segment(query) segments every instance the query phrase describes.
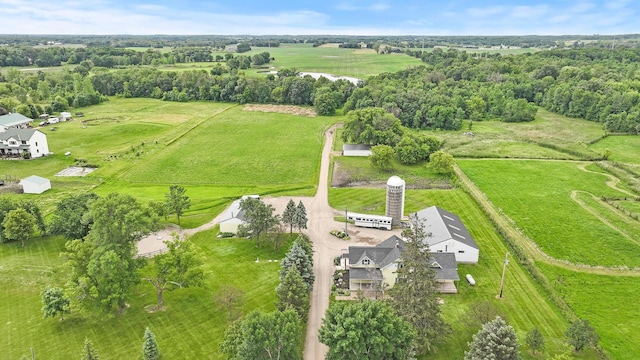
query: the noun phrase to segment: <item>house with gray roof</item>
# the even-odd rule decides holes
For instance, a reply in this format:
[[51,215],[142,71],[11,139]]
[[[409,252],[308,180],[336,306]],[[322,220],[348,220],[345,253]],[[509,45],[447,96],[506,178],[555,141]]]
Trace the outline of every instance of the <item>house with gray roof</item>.
[[248,220],[246,217],[245,211],[240,207],[241,200],[248,198],[254,198],[259,199],[259,195],[245,195],[240,199],[234,200],[227,210],[221,215],[221,219],[218,223],[220,227],[220,232],[225,233],[231,233],[236,234],[240,225],[244,225],[248,224]]
[[11,128],[0,133],[0,157],[20,157],[24,151],[29,152],[31,158],[40,157],[49,154],[49,150],[46,135],[38,130],[34,129],[21,129]]
[[430,235],[424,239],[432,253],[454,253],[457,263],[464,263],[477,264],[479,256],[479,247],[458,216],[436,206],[433,206],[416,212],[418,218],[424,223],[424,231]]
[[[345,267],[348,271],[349,290],[369,289],[378,286],[385,288],[392,288],[396,282],[398,263],[405,248],[405,242],[395,235],[375,246],[350,246],[347,253],[343,255]],[[459,280],[455,255],[451,253],[433,253],[431,267],[435,270],[440,292],[445,293],[458,293],[454,282]]]
[[26,129],[29,123],[33,121],[33,120],[21,114],[17,113],[8,113],[10,114],[0,115],[0,132],[6,131],[10,129]]

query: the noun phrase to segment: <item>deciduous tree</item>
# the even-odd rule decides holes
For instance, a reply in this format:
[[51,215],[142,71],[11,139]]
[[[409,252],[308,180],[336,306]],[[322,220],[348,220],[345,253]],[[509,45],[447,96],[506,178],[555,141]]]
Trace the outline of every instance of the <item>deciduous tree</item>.
[[266,204],[259,199],[251,198],[246,198],[240,201],[240,208],[245,211],[245,216],[248,222],[248,230],[252,237],[256,239],[256,245],[260,247],[260,236],[265,233],[270,229],[280,223],[280,216],[273,214],[275,210],[271,204]]
[[61,320],[64,320],[64,315],[70,313],[70,301],[64,294],[63,289],[55,287],[47,287],[41,292],[41,296],[43,304],[42,310],[45,318],[50,317],[55,317],[58,315],[60,315]]
[[36,222],[34,216],[21,207],[8,212],[2,223],[4,230],[4,238],[10,241],[20,241],[22,246],[25,247],[25,241],[33,236]]
[[478,333],[473,335],[473,341],[469,344],[469,351],[465,351],[465,360],[480,360],[489,359],[512,360],[520,360],[518,341],[515,332],[511,326],[506,323],[503,319],[498,316],[493,320],[483,325],[483,327]]
[[453,173],[453,167],[455,163],[453,156],[443,150],[439,150],[430,155],[430,160],[431,166],[434,170],[434,171],[438,173],[447,175]]
[[372,154],[369,158],[372,166],[379,168],[383,170],[389,170],[393,168],[393,159],[395,155],[395,151],[391,146],[385,145],[378,145],[371,148]]
[[544,350],[545,346],[545,342],[544,338],[538,328],[534,327],[532,330],[527,333],[525,340],[526,343],[535,355],[537,351]]
[[83,239],[88,233],[92,224],[92,220],[88,214],[91,203],[99,198],[95,193],[83,193],[78,195],[73,194],[64,198],[56,205],[56,209],[53,212],[51,221],[49,224],[49,232],[54,235],[64,235],[68,240],[79,239]]
[[178,225],[181,226],[181,222],[180,218],[184,211],[189,209],[191,204],[189,197],[185,195],[186,191],[184,187],[177,185],[172,185],[169,189],[169,193],[165,193],[166,204],[166,208],[171,212],[175,213],[178,221]]
[[382,302],[365,299],[358,302],[338,302],[331,305],[326,313],[319,331],[319,340],[329,348],[326,358],[330,360],[336,359],[371,360],[398,360],[413,359],[414,352],[413,347],[415,333],[410,324],[401,317],[395,314],[391,307]]
[[175,238],[173,241],[165,241],[168,251],[162,254],[155,256],[152,261],[152,275],[143,278],[155,287],[157,294],[157,309],[162,309],[163,305],[163,297],[164,291],[170,291],[179,288],[184,288],[201,285],[204,278],[204,273],[201,266],[203,262],[198,256],[191,242],[187,240],[183,241]]
[[278,311],[267,313],[256,311],[249,314],[244,320],[234,323],[225,333],[225,337],[220,346],[221,350],[229,359],[240,360],[269,359],[292,360],[300,360],[301,324],[297,314],[294,310],[289,309],[282,312]]
[[565,333],[569,344],[573,347],[576,352],[580,351],[587,346],[597,346],[599,340],[599,336],[596,332],[594,328],[590,325],[589,321],[585,319],[580,319],[573,322],[569,327]]

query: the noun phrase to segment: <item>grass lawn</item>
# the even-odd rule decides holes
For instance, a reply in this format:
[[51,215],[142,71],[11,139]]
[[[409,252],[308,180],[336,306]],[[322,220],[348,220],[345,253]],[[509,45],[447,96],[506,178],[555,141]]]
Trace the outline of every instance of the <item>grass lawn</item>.
[[638,152],[638,148],[640,148],[640,136],[630,135],[625,135],[615,136],[611,135],[591,145],[590,148],[602,153],[608,148],[611,152],[609,160],[631,164],[640,165],[640,152]]
[[[468,349],[467,344],[478,329],[468,329],[464,323],[466,311],[473,302],[488,301],[494,304],[515,329],[522,345],[522,354],[525,359],[535,359],[545,355],[550,356],[564,351],[564,331],[568,325],[553,305],[549,303],[531,279],[516,261],[512,261],[507,268],[505,293],[502,301],[495,298],[499,291],[503,260],[507,249],[489,221],[471,198],[461,190],[408,190],[406,194],[405,214],[430,206],[436,205],[459,215],[480,247],[480,260],[478,265],[460,265],[458,271],[461,278],[457,285],[460,294],[443,296],[445,318],[454,328],[454,335],[440,346],[437,352],[421,357],[432,359],[461,359],[464,355],[464,350]],[[356,211],[384,213],[384,189],[330,189],[330,205],[341,210],[345,205]],[[524,344],[524,337],[534,326],[538,327],[546,339],[547,347],[543,355],[533,356]],[[464,278],[467,273],[473,274],[477,286],[470,287]],[[596,359],[594,352],[586,352],[577,358]]]
[[611,359],[637,359],[640,349],[640,343],[634,340],[640,338],[640,305],[637,300],[637,290],[640,286],[640,277],[607,276],[577,273],[545,264],[539,264],[540,269],[545,273],[557,291],[562,294],[580,318],[588,319],[601,338],[600,344],[604,347]]
[[[511,218],[524,233],[536,242],[541,249],[553,257],[581,264],[611,266],[625,266],[636,267],[640,266],[640,245],[632,239],[625,238],[622,234],[596,217],[589,210],[597,212],[610,211],[594,205],[590,200],[583,204],[585,200],[583,192],[597,196],[619,196],[623,194],[605,185],[606,176],[580,170],[577,162],[537,161],[470,160],[458,160],[458,164],[495,205]],[[575,200],[571,198],[572,191],[580,191]],[[640,230],[638,223],[627,226]],[[604,218],[615,216],[604,214]]]
[[220,289],[226,285],[234,286],[244,292],[241,310],[244,314],[256,309],[271,311],[275,309],[275,288],[279,281],[279,263],[265,260],[280,260],[290,245],[285,243],[281,250],[276,252],[270,247],[256,248],[254,242],[240,239],[215,239],[216,230],[196,234],[192,239],[205,261],[206,283],[203,288],[179,290],[165,294],[166,311],[148,313],[143,307],[156,303],[155,289],[147,283],[141,283],[130,301],[130,306],[125,313],[108,319],[70,313],[63,322],[57,319],[42,319],[40,295],[40,289],[49,284],[61,285],[63,281],[62,260],[58,255],[63,250],[64,238],[40,238],[28,241],[25,249],[16,244],[6,244],[0,247],[0,258],[3,265],[0,269],[0,300],[5,306],[0,307],[0,316],[3,320],[0,336],[5,340],[0,343],[0,349],[4,358],[16,359],[29,354],[29,349],[33,348],[38,358],[55,359],[65,359],[76,358],[80,352],[85,336],[92,340],[102,359],[138,358],[145,326],[149,326],[156,336],[162,356],[167,359],[192,358],[224,359],[217,348],[230,321],[226,309],[219,300]]

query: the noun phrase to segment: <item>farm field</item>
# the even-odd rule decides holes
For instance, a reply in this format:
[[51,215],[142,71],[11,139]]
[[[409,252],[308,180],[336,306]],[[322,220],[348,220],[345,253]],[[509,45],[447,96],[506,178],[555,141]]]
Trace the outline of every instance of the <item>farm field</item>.
[[[542,251],[552,257],[573,263],[595,266],[619,266],[640,267],[640,241],[635,234],[627,236],[614,226],[600,220],[593,212],[603,211],[602,207],[596,207],[591,203],[584,204],[584,195],[603,196],[621,196],[625,194],[606,185],[607,177],[600,173],[592,173],[581,168],[586,163],[574,162],[542,161],[459,160],[458,165],[488,197],[494,205],[508,215],[527,236],[535,241]],[[636,229],[640,230],[640,224],[635,224]]]
[[[629,195],[607,186],[608,177],[597,167],[577,162],[534,161],[474,160],[459,160],[458,164],[465,172],[488,197],[492,203],[512,220],[516,226],[537,244],[539,248],[550,256],[571,262],[591,265],[575,271],[548,264],[544,259],[536,262],[558,294],[563,297],[579,317],[590,320],[602,338],[601,345],[614,359],[633,359],[638,352],[637,344],[629,340],[638,336],[636,329],[640,328],[635,300],[639,277],[622,276],[613,270],[604,275],[593,274],[592,270],[604,267],[638,268],[640,222],[599,200],[601,196],[624,197]],[[639,209],[637,201],[617,201],[624,210],[633,212]]]
[[[242,70],[247,76],[264,76],[264,72],[273,71],[284,68],[294,68],[299,71],[328,73],[334,75],[349,76],[363,79],[384,72],[396,72],[411,66],[417,66],[423,64],[421,60],[404,54],[394,54],[380,55],[371,49],[347,49],[327,47],[314,47],[310,44],[282,44],[278,47],[252,47],[251,51],[235,55],[251,56],[268,51],[275,60],[261,68],[253,68]],[[178,71],[191,70],[209,70],[217,63],[211,62],[202,62],[198,63],[183,63],[171,65],[159,65],[159,69]],[[214,56],[218,54],[224,55],[226,52],[214,52]]]
[[[303,117],[291,115],[243,111],[241,106],[233,104],[202,102],[185,103],[167,102],[151,99],[122,99],[114,98],[106,103],[82,109],[86,117],[69,122],[56,124],[54,132],[51,126],[41,129],[48,135],[49,147],[54,155],[29,161],[0,161],[0,173],[19,178],[35,175],[51,178],[53,190],[38,197],[39,201],[52,204],[67,193],[92,190],[101,195],[113,192],[126,192],[146,200],[162,200],[170,184],[182,184],[193,199],[192,207],[185,215],[185,226],[194,227],[209,221],[234,199],[244,194],[269,194],[310,195],[315,192],[322,142],[322,132],[331,122],[339,121],[340,117]],[[61,178],[52,175],[75,163],[77,159],[99,166],[98,170],[84,177]],[[68,150],[72,156],[63,156]]]
[[[547,342],[546,356],[565,352],[564,341],[564,332],[568,324],[551,304],[516,261],[512,261],[507,269],[505,293],[502,300],[495,299],[500,287],[500,280],[504,257],[507,249],[492,225],[474,201],[461,189],[453,190],[407,190],[405,209],[406,214],[429,206],[436,205],[459,215],[480,247],[480,261],[478,265],[460,265],[458,271],[462,279],[457,285],[459,291],[457,295],[443,296],[444,304],[443,310],[446,321],[453,325],[455,334],[439,347],[437,352],[429,354],[421,358],[438,359],[459,359],[463,357],[469,341],[478,329],[468,328],[465,324],[466,318],[465,314],[473,302],[491,302],[516,330],[522,344],[527,332],[536,325],[541,331]],[[329,194],[330,205],[338,210],[348,206],[352,211],[380,214],[384,214],[385,189],[347,188],[331,188]],[[576,355],[577,359],[597,359],[595,353],[588,351]],[[464,279],[466,273],[472,274],[478,284],[471,288]],[[521,350],[524,359],[536,359],[524,344]]]
[[611,154],[609,160],[625,163],[636,165],[638,169],[640,166],[640,153],[638,150],[640,147],[640,136],[624,135],[619,136],[609,136],[589,146],[596,151],[603,152],[607,149],[611,151]]
[[146,312],[145,307],[156,303],[155,289],[148,283],[140,283],[124,314],[105,319],[90,315],[84,317],[78,314],[68,314],[63,322],[58,319],[42,319],[40,289],[51,284],[62,285],[64,271],[61,267],[63,260],[58,254],[64,250],[64,239],[47,237],[29,240],[25,249],[16,244],[7,244],[0,247],[0,258],[3,266],[0,270],[0,300],[5,306],[0,307],[0,316],[3,320],[0,336],[4,339],[0,344],[0,350],[3,358],[14,359],[29,355],[30,348],[34,349],[36,357],[55,360],[76,358],[82,348],[85,337],[90,338],[102,359],[122,359],[135,358],[140,352],[145,327],[149,326],[156,336],[162,356],[169,359],[192,358],[223,359],[218,347],[226,328],[231,322],[226,308],[219,298],[221,288],[230,284],[244,293],[238,311],[244,314],[256,309],[271,311],[275,309],[275,288],[279,281],[279,262],[268,262],[269,259],[281,259],[290,245],[285,243],[280,251],[274,252],[272,247],[256,248],[255,243],[242,239],[215,239],[217,231],[212,230],[195,235],[191,238],[204,260],[206,277],[204,287],[165,293],[166,310],[159,312]]

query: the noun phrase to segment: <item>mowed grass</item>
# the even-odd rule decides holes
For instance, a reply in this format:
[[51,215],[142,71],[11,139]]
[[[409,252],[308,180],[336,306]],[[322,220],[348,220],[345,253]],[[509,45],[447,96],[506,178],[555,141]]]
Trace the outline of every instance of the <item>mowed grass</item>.
[[[602,174],[583,171],[577,167],[582,163],[574,162],[542,161],[466,160],[458,160],[458,164],[495,205],[514,221],[517,226],[545,252],[553,257],[575,263],[599,266],[619,266],[640,267],[640,246],[636,240],[625,238],[616,228],[616,224],[608,225],[589,211],[590,209],[596,213],[610,211],[585,200],[583,195],[588,194],[596,196],[622,196],[623,194],[605,185],[607,178]],[[640,231],[640,225],[636,224],[625,224],[626,232],[631,228]],[[571,198],[572,191],[580,191],[577,201]],[[604,218],[615,217],[615,214],[604,214]]]
[[623,135],[617,136],[611,135],[589,146],[596,151],[603,153],[607,150],[611,150],[611,155],[609,156],[609,160],[631,164],[640,165],[640,145],[640,136],[628,135]]
[[[435,205],[459,215],[480,248],[480,259],[478,265],[460,265],[458,270],[461,280],[456,284],[460,293],[456,295],[445,295],[443,308],[445,319],[454,327],[454,334],[434,352],[420,358],[428,359],[461,359],[468,348],[467,344],[478,329],[468,328],[465,322],[469,307],[476,302],[492,302],[515,329],[521,344],[522,355],[526,359],[544,358],[564,351],[564,331],[568,325],[554,306],[550,304],[522,267],[515,261],[511,261],[507,269],[504,295],[502,300],[495,298],[499,291],[504,257],[508,250],[489,221],[476,204],[463,190],[455,190],[407,190],[406,196],[405,215],[426,207]],[[385,189],[338,189],[332,188],[330,192],[330,205],[338,210],[348,206],[350,210],[371,213],[384,213]],[[543,355],[534,356],[524,343],[525,334],[535,326],[539,328],[546,340],[547,347]],[[592,351],[577,354],[577,358],[590,359],[598,359]],[[476,286],[470,287],[464,278],[467,273],[472,274],[476,282]],[[380,236],[385,237],[382,230]]]
[[550,265],[538,263],[539,268],[544,272],[557,292],[561,294],[580,318],[587,319],[594,327],[601,338],[600,343],[605,349],[611,359],[637,359],[640,352],[640,344],[637,340],[640,336],[640,305],[637,300],[637,294],[640,287],[640,277],[608,276],[573,272]]
[[232,187],[237,186],[254,186],[285,185],[293,187],[314,186],[317,182],[317,173],[319,168],[321,147],[323,143],[322,131],[328,121],[328,117],[309,118],[291,115],[243,111],[239,106],[203,122],[198,128],[129,170],[122,178],[133,183],[163,183],[223,185]]
[[[601,138],[604,134],[601,124],[580,119],[574,119],[555,114],[539,108],[535,120],[527,123],[506,123],[499,121],[489,121],[473,122],[469,130],[469,122],[465,122],[461,130],[454,132],[435,132],[434,134],[444,140],[444,149],[456,157],[524,158],[559,159],[577,159],[581,157],[594,157],[601,156],[601,152],[588,148],[586,144]],[[475,136],[462,135],[468,131],[473,132]]]
[[61,268],[63,259],[58,256],[63,249],[64,238],[41,238],[30,240],[24,249],[15,244],[7,244],[0,247],[0,256],[3,265],[0,269],[0,300],[5,305],[0,308],[0,316],[3,320],[3,325],[0,329],[2,358],[17,359],[24,355],[30,356],[29,349],[33,348],[37,358],[50,359],[70,359],[78,357],[85,337],[91,338],[102,359],[131,359],[139,357],[145,327],[149,326],[156,336],[162,356],[169,359],[205,358],[210,359],[224,359],[217,348],[230,321],[227,310],[220,300],[220,289],[230,284],[244,292],[239,310],[244,314],[256,309],[271,311],[275,309],[275,288],[279,281],[279,262],[269,262],[265,260],[280,260],[290,244],[284,244],[280,251],[275,251],[270,247],[256,248],[254,242],[241,239],[215,239],[215,230],[196,234],[192,239],[205,262],[206,282],[203,288],[181,290],[165,294],[166,311],[148,313],[144,307],[156,303],[155,289],[147,283],[141,283],[129,303],[130,307],[123,314],[105,319],[92,315],[85,316],[75,313],[68,315],[63,322],[58,319],[42,319],[39,291],[48,284],[63,285],[64,273]]

